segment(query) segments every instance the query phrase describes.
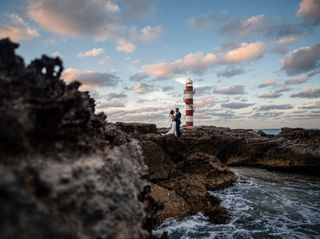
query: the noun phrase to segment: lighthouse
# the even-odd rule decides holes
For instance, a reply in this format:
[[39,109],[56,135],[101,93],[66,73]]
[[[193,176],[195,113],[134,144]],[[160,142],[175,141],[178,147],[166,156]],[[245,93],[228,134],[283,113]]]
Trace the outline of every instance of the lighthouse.
[[193,126],[193,114],[194,110],[193,103],[193,96],[195,92],[193,88],[193,83],[191,79],[189,77],[188,80],[187,79],[186,84],[184,92],[184,101],[186,105],[186,127]]

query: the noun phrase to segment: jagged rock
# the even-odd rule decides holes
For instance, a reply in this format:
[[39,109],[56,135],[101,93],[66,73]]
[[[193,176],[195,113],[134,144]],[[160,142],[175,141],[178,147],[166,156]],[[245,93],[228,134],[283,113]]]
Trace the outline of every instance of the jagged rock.
[[[155,215],[155,224],[158,225],[165,219],[169,217],[180,218],[200,212],[208,216],[212,223],[224,223],[228,218],[228,213],[224,208],[220,206],[220,201],[216,198],[208,193],[208,191],[222,188],[230,185],[236,181],[236,175],[218,160],[208,148],[208,145],[201,144],[206,140],[195,137],[184,137],[178,138],[173,135],[162,136],[158,133],[146,134],[140,134],[132,133],[130,135],[138,139],[142,148],[145,164],[148,166],[150,174],[146,177],[151,183],[151,196],[164,206]],[[124,127],[124,122],[121,127]]]
[[[156,215],[156,220],[158,224],[168,217],[180,218],[200,212],[204,213],[206,215],[211,215],[213,211],[218,213],[214,217],[210,217],[211,222],[218,223],[225,222],[228,217],[227,211],[220,206],[220,201],[208,193],[208,190],[213,190],[225,187],[230,185],[236,181],[236,175],[232,172],[217,159],[215,157],[199,153],[187,157],[185,161],[177,163],[174,168],[175,172],[165,179],[158,179],[150,178],[154,186],[152,188],[152,194],[155,198],[165,205]],[[152,170],[153,165],[148,165],[147,160],[146,163]]]
[[198,212],[202,212],[214,222],[220,223],[225,221],[228,215],[225,209],[219,206],[219,200],[209,195],[207,191],[225,187],[235,182],[236,176],[224,165],[245,165],[287,170],[295,170],[302,173],[320,174],[320,130],[290,129],[285,127],[278,136],[272,136],[249,129],[233,129],[211,126],[198,126],[200,127],[183,128],[183,135],[180,139],[172,135],[163,136],[159,135],[169,129],[160,128],[157,133],[141,134],[130,134],[140,141],[145,159],[145,163],[149,166],[152,176],[148,178],[152,183],[152,195],[165,205],[156,215],[158,224],[167,217],[173,217],[180,218]]
[[147,184],[141,178],[146,171],[143,161],[141,149],[138,142],[113,126],[106,123],[106,117],[103,113],[95,114],[95,104],[88,92],[79,92],[80,83],[75,82],[68,85],[59,77],[63,69],[61,59],[44,56],[33,61],[26,68],[21,57],[15,55],[13,50],[19,46],[6,39],[0,41],[0,208],[0,229],[2,238],[132,238],[140,239],[151,237],[150,216],[151,211],[145,209],[150,205],[142,199],[148,199],[147,191],[143,197],[139,197]]
[[157,128],[155,124],[134,123],[127,123],[117,122],[115,123],[119,129],[129,134],[146,134],[155,133],[157,132]]
[[320,169],[320,130],[310,130],[298,128],[297,129],[283,128],[280,134],[275,136],[264,135],[253,130],[241,129],[236,129],[232,130],[228,128],[209,126],[190,127],[183,129],[183,137],[176,142],[174,141],[174,137],[166,138],[154,136],[155,141],[164,148],[165,152],[173,154],[173,160],[179,161],[189,155],[195,152],[201,152],[206,154],[215,156],[223,163],[230,165],[243,165],[255,166],[292,171],[303,173],[319,175]]
[[144,161],[147,166],[148,164],[149,171],[149,173],[148,177],[151,181],[156,180],[168,179],[171,175],[175,173],[176,169],[175,170],[176,165],[172,162],[168,154],[162,150],[160,146],[155,143],[151,141],[141,141],[140,144],[143,150]]

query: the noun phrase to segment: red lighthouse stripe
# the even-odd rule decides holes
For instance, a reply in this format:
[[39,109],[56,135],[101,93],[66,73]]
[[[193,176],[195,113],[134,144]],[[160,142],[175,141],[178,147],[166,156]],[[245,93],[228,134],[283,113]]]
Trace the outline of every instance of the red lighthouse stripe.
[[193,122],[186,122],[186,126],[193,126]]
[[193,116],[193,110],[186,110],[186,116]]
[[193,104],[193,99],[188,98],[190,99],[185,99],[185,103],[188,104]]
[[193,86],[186,86],[186,91],[193,91]]

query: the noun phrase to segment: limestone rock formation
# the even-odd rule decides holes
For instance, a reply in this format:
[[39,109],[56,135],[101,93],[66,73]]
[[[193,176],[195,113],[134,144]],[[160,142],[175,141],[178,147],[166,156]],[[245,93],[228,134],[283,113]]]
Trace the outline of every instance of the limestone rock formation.
[[295,171],[301,173],[320,175],[320,130],[316,130],[296,128],[283,128],[280,134],[276,136],[264,134],[263,132],[258,132],[248,129],[231,129],[222,127],[208,126],[199,126],[197,127],[183,129],[183,136],[178,142],[176,146],[173,142],[169,143],[165,143],[167,152],[174,154],[174,160],[178,161],[186,156],[196,152],[200,152],[215,156],[223,163],[227,165],[254,166],[291,171]]
[[[236,180],[236,176],[225,165],[254,166],[285,170],[292,170],[302,173],[320,174],[320,130],[312,130],[283,128],[281,133],[277,136],[268,135],[262,132],[246,129],[233,129],[211,126],[200,126],[190,128],[184,128],[182,137],[177,139],[174,135],[163,136],[159,135],[169,129],[159,128],[157,133],[149,132],[131,135],[139,140],[145,160],[145,164],[149,166],[150,174],[148,178],[152,184],[151,190],[153,197],[163,203],[164,207],[156,214],[158,224],[168,217],[182,218],[196,212],[202,212],[207,215],[212,222],[224,222],[227,218],[227,213],[219,204],[219,200],[208,195],[207,191],[222,188],[231,184]],[[122,125],[122,130],[133,127],[138,124],[128,124],[127,128]],[[146,124],[146,128],[151,127]]]
[[145,212],[147,204],[141,201],[149,197],[145,190],[145,183],[141,178],[145,173],[141,149],[136,140],[132,139],[113,125],[107,125],[105,114],[95,114],[95,103],[88,92],[79,92],[80,83],[76,82],[67,85],[60,78],[63,67],[60,59],[45,57],[33,61],[26,67],[21,57],[15,55],[14,50],[19,46],[5,39],[0,41],[0,208],[0,224],[1,238],[151,238],[151,229],[148,225],[149,216]]
[[[216,223],[224,223],[228,218],[228,213],[220,204],[219,199],[214,197],[208,193],[208,191],[222,188],[230,185],[236,181],[236,175],[218,160],[218,158],[208,151],[203,151],[199,148],[193,146],[192,139],[185,135],[180,139],[172,135],[164,136],[154,132],[150,132],[137,134],[129,132],[135,132],[138,130],[131,130],[138,124],[127,124],[125,128],[122,123],[122,130],[130,129],[127,133],[139,140],[143,153],[145,163],[149,169],[149,174],[147,177],[151,184],[151,196],[164,206],[156,212],[154,221],[155,225],[159,225],[164,220],[169,217],[182,218],[196,213],[201,212],[208,216],[210,221]],[[150,128],[150,125],[146,124],[146,128]],[[201,147],[206,147],[206,145],[201,145]],[[143,126],[139,123],[139,127]]]

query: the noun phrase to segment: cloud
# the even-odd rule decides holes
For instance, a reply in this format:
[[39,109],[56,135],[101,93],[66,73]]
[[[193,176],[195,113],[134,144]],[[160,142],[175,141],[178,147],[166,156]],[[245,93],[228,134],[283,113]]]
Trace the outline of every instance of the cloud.
[[300,76],[302,77],[293,78],[295,79],[286,80],[285,83],[287,85],[302,84],[309,80],[311,78],[308,76]]
[[320,109],[320,104],[316,105],[313,105],[300,107],[300,109]]
[[158,112],[164,110],[159,107],[142,107],[134,109],[126,110],[126,113],[133,114],[142,114],[156,112]]
[[257,112],[251,117],[258,119],[266,119],[275,118],[285,113],[283,112]]
[[147,75],[162,78],[166,78],[175,76],[177,74],[181,74],[190,71],[194,73],[198,73],[199,74],[205,71],[212,65],[216,62],[216,57],[211,52],[205,55],[200,52],[195,53],[191,53],[187,55],[183,58],[170,63],[165,63],[165,62],[149,65],[144,65],[143,70]]
[[263,55],[264,49],[264,44],[260,42],[256,42],[254,43],[243,43],[236,47],[235,48],[219,52],[218,55],[210,52],[210,53],[205,54],[201,52],[191,53],[179,59],[169,63],[165,62],[155,63],[157,64],[145,65],[143,67],[143,72],[148,75],[160,78],[168,78],[173,77],[179,74],[182,74],[190,72],[196,74],[202,74],[211,68],[217,65],[230,64],[236,64],[251,61]]
[[78,55],[79,59],[80,58],[95,57],[100,55],[103,54],[104,50],[101,48],[94,48],[90,50],[85,52],[80,52]]
[[77,0],[57,0],[53,1],[49,0],[29,0],[27,6],[27,15],[45,29],[61,36],[68,37],[88,36],[98,41],[104,41],[110,38],[123,38],[129,36],[131,27],[126,26],[132,22],[132,17],[138,17],[143,16],[152,9],[154,9],[154,0]]
[[282,64],[282,69],[285,70],[288,75],[293,75],[301,73],[308,72],[315,69],[319,67],[318,61],[320,60],[320,44],[316,44],[311,46],[303,47],[299,48],[291,52],[283,59]]
[[120,99],[127,98],[127,94],[126,94],[122,92],[123,93],[110,93],[108,94],[108,98],[109,100],[116,99]]
[[195,103],[195,106],[198,107],[204,107],[211,106],[215,104],[215,98],[212,96],[205,96],[207,97],[198,98]]
[[130,76],[129,78],[132,82],[133,81],[139,82],[144,80],[148,78],[149,76],[144,73],[137,73],[135,74]]
[[63,72],[62,77],[65,82],[68,83],[75,81],[78,81],[82,83],[80,89],[85,91],[86,90],[93,90],[102,87],[114,87],[118,85],[120,81],[120,78],[114,74],[108,73],[102,73],[90,71],[83,71],[78,69],[72,68],[68,68]]
[[236,85],[234,86],[227,86],[214,89],[213,92],[215,94],[220,94],[233,95],[237,95],[246,94],[245,90],[244,92],[245,87],[240,85]]
[[196,95],[198,96],[207,95],[211,94],[212,90],[212,87],[208,86],[199,86],[201,87],[196,87],[195,92],[196,90]]
[[281,105],[263,105],[259,107],[257,111],[263,111],[276,110],[280,110],[293,109],[294,107],[292,105],[288,104],[283,104]]
[[234,117],[236,115],[232,112],[224,112],[218,113],[214,112],[213,114],[212,112],[212,115],[223,119],[230,119]]
[[155,9],[155,1],[153,0],[123,0],[126,6],[126,12],[123,13],[132,17],[140,16],[143,16],[147,14]]
[[276,18],[268,18],[263,15],[257,15],[253,16],[244,18],[235,18],[230,16],[222,21],[219,21],[223,23],[220,28],[220,32],[230,37],[243,37],[252,36],[263,35],[270,38],[274,38],[278,40],[277,44],[284,46],[296,40],[295,37],[302,35],[302,33],[306,31],[305,27],[300,24],[287,24],[280,21]]
[[124,39],[120,39],[120,41],[119,39],[117,43],[116,50],[117,50],[121,52],[129,53],[133,53],[135,51],[136,47],[133,43],[128,41]]
[[187,21],[187,26],[195,28],[206,28],[212,26],[215,20],[217,20],[217,16],[215,14],[211,13],[206,13],[208,14],[203,14],[199,16],[193,18],[189,18]]
[[274,92],[273,93],[271,92],[267,93],[266,93],[259,96],[259,98],[269,98],[271,99],[276,98],[280,98],[278,97],[282,96],[282,94]]
[[281,46],[282,45],[287,45],[295,41],[296,40],[306,32],[309,31],[301,24],[289,24],[281,22],[275,21],[271,21],[269,27],[264,31],[264,35],[269,38],[274,39],[276,40],[276,44]]
[[313,89],[309,88],[307,88],[302,91],[295,94],[293,94],[289,97],[304,98],[320,98],[320,88]]
[[25,40],[30,40],[34,38],[35,37],[39,36],[39,32],[38,31],[35,27],[31,26],[28,25],[22,18],[15,14],[11,13],[12,14],[6,14],[9,20],[5,19],[0,23],[0,38],[9,38],[13,41],[18,42]]
[[248,36],[257,34],[261,34],[266,29],[269,24],[266,19],[264,15],[258,15],[256,16],[252,16],[247,18],[239,19],[232,19],[228,21],[220,28],[220,32],[231,36],[240,35]]
[[118,99],[113,100],[103,101],[99,102],[98,100],[97,105],[97,107],[96,105],[97,110],[101,110],[106,109],[111,107],[116,108],[121,108],[126,106],[126,102]]
[[45,40],[40,41],[43,43],[43,44],[48,46],[49,45],[53,45],[57,44],[58,40],[57,42],[57,39],[51,38],[49,38]]
[[275,79],[271,79],[271,80],[264,81],[263,83],[258,86],[258,88],[262,88],[274,85],[276,84],[276,80]]
[[302,36],[298,34],[290,34],[280,37],[276,42],[275,51],[281,54],[283,54],[287,53],[289,45],[294,42]]
[[164,90],[164,92],[173,91],[174,89],[174,87],[170,86],[165,86],[161,88],[163,92]]
[[[131,109],[115,110],[107,110],[108,118],[108,119],[112,118],[116,121],[131,122],[137,121],[142,122],[153,122],[151,123],[162,121],[168,122],[167,121],[170,108],[166,107],[162,107],[156,106],[158,107],[143,107]],[[110,115],[111,117],[108,116]]]
[[155,90],[153,86],[149,84],[145,83],[141,83],[137,84],[137,85],[133,87],[133,91],[137,94],[146,94],[151,92]]
[[309,25],[316,25],[320,24],[320,1],[318,0],[301,0],[299,7],[297,11],[297,15],[303,18],[304,22]]
[[141,41],[148,42],[160,37],[161,36],[163,35],[164,30],[162,26],[157,26],[153,27],[149,25],[148,25],[144,27],[139,31],[133,30],[132,32],[133,38],[139,39]]
[[112,57],[108,56],[104,56],[103,58],[98,61],[98,64],[102,65],[107,64],[112,61]]
[[230,78],[234,76],[244,74],[245,72],[246,71],[242,68],[238,67],[239,68],[235,67],[231,66],[232,67],[228,67],[222,71],[217,72],[217,77]]
[[275,93],[281,93],[286,92],[292,90],[290,88],[286,87],[282,87],[277,89],[276,88]]
[[254,105],[255,104],[249,103],[243,103],[233,102],[231,103],[222,104],[220,105],[224,108],[234,109],[238,109],[247,108]]
[[54,2],[50,0],[28,0],[27,12],[28,16],[47,30],[55,33],[59,35],[68,37],[85,35],[92,36],[97,39],[104,40],[112,36],[118,36],[120,32],[124,27],[119,16],[120,9],[118,5],[111,0],[71,0],[67,1],[63,0],[55,0]]
[[227,63],[237,63],[249,61],[251,60],[259,57],[263,55],[264,49],[264,44],[261,42],[257,42],[253,43],[242,43],[240,47],[229,51],[225,54],[225,59],[223,60]]
[[58,57],[62,58],[63,56],[63,55],[60,51],[56,51],[50,54],[50,55],[54,57]]

